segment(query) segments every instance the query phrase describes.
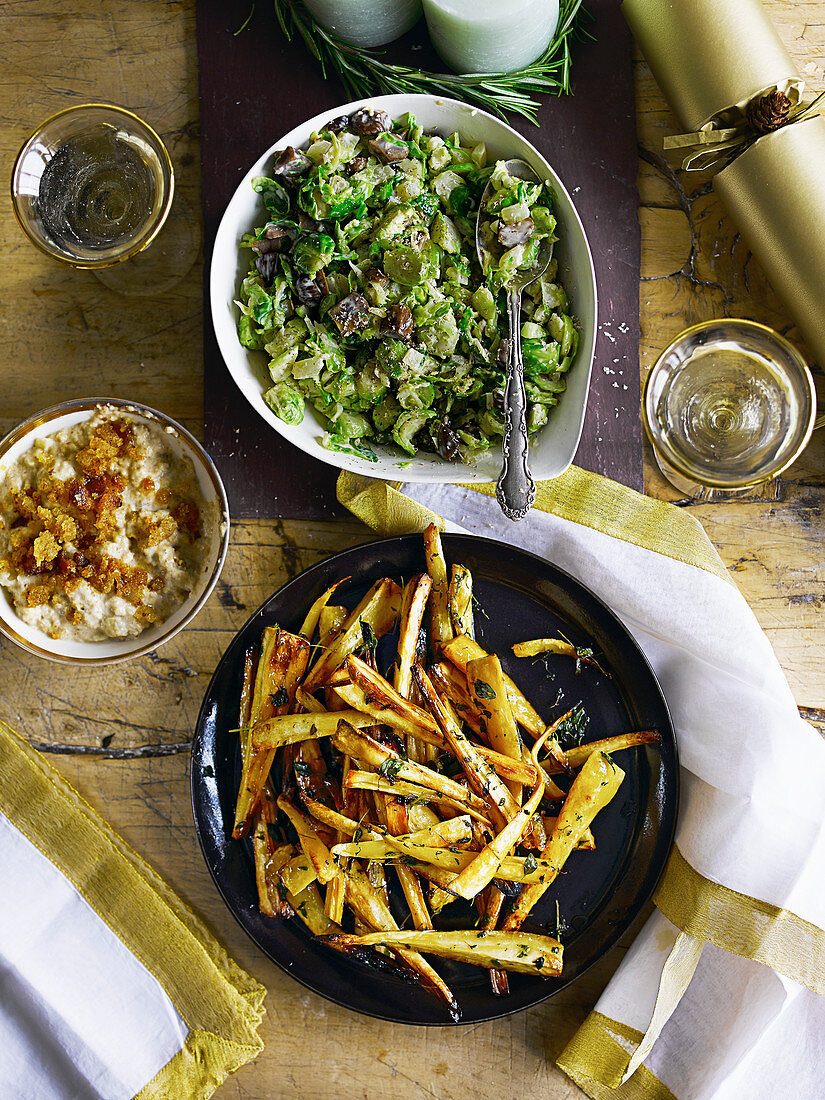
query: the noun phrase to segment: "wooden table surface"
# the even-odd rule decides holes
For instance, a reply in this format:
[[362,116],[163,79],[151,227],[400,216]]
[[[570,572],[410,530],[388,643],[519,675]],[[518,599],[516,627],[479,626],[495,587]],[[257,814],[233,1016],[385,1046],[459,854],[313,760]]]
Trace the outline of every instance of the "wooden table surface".
[[[194,625],[147,659],[106,670],[68,671],[0,644],[0,716],[50,753],[50,759],[134,848],[149,860],[269,991],[262,1056],[224,1083],[217,1096],[266,1100],[288,1095],[314,1100],[334,1091],[345,1098],[422,1097],[496,1099],[516,1092],[525,1100],[553,1100],[584,1095],[553,1067],[553,1059],[586,1014],[623,955],[622,946],[560,998],[512,1018],[466,1028],[430,1030],[372,1022],[333,1006],[289,980],[246,939],[215,892],[194,836],[188,793],[188,744],[202,695],[220,655],[249,613],[284,581],[328,554],[372,537],[358,521],[303,522],[262,519],[233,524],[230,552],[220,584]],[[0,219],[3,379],[0,434],[36,410],[75,396],[116,394],[159,407],[202,435],[202,267],[199,257],[179,284],[156,300],[121,296],[106,288],[92,274],[65,269],[35,251],[18,230],[7,198]],[[199,198],[198,119],[194,0],[78,0],[68,7],[57,0],[9,1],[0,5],[0,28],[7,58],[0,93],[0,158],[8,173],[17,149],[37,121],[71,103],[100,99],[128,105],[158,128],[169,147],[180,179],[175,218],[197,218]],[[679,129],[641,57],[635,63],[640,150],[639,179],[643,249],[640,291],[643,375],[669,340],[686,325],[712,317],[741,315],[770,324],[804,348],[801,339],[703,177],[695,183],[669,168],[661,155],[662,137]],[[782,479],[748,496],[679,502],[701,520],[777,651],[804,716],[825,728],[825,601],[823,440],[821,433]],[[766,6],[811,89],[825,87],[825,29],[820,0],[768,0]],[[646,492],[665,499],[678,499],[647,455]]]

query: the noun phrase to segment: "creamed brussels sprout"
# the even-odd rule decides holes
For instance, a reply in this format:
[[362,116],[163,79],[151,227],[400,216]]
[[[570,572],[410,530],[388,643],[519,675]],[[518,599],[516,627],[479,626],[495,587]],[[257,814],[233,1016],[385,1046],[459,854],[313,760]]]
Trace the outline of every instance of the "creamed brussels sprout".
[[[365,109],[329,121],[301,152],[290,148],[276,154],[270,175],[252,181],[262,200],[263,224],[242,239],[253,258],[238,298],[240,343],[267,356],[272,385],[262,396],[269,408],[287,424],[300,424],[308,401],[325,425],[325,447],[375,460],[374,444],[396,448],[400,460],[424,450],[467,463],[501,440],[506,356],[506,287],[508,276],[529,263],[542,238],[554,238],[553,195],[548,185],[511,179],[503,162],[489,163],[485,145],[463,145],[459,134],[425,133],[412,114],[393,120],[384,111]],[[575,359],[579,339],[564,289],[556,280],[557,265],[555,260],[523,296],[523,341],[529,432],[544,428],[566,385],[565,376]],[[482,271],[475,253],[475,225],[483,192],[492,178],[492,193],[482,213],[482,229],[494,258]]]

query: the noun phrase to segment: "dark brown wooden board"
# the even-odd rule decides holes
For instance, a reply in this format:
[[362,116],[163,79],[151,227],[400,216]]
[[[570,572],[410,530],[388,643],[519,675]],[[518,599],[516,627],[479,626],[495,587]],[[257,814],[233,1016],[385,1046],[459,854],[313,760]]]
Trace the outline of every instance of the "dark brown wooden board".
[[[219,220],[240,179],[261,153],[299,122],[348,99],[336,77],[325,78],[301,42],[286,42],[269,3],[257,4],[245,30],[235,34],[250,14],[251,0],[198,0],[197,17],[207,293],[205,315],[205,441],[225,480],[232,513],[235,517],[329,518],[342,512],[335,498],[336,469],[308,457],[278,436],[251,408],[230,378],[215,341],[208,306],[208,267]],[[573,45],[573,95],[543,100],[538,129],[522,118],[508,120],[548,158],[571,193],[582,218],[594,256],[599,294],[599,335],[583,435],[575,462],[641,491],[643,476],[638,357],[640,249],[636,182],[637,154],[630,35],[616,0],[587,0],[587,34]],[[442,68],[427,42],[423,22],[392,51],[424,68]]]

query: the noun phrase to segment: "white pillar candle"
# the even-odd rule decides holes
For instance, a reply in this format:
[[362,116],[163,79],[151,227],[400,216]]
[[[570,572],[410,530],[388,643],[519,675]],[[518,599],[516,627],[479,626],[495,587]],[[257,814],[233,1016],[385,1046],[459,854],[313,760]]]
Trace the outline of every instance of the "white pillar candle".
[[397,38],[412,28],[421,15],[421,0],[304,0],[305,5],[318,24],[334,32],[345,41],[360,47],[369,47],[383,45]]
[[424,11],[431,40],[442,59],[458,73],[484,73],[512,71],[534,62],[549,44],[558,22],[559,0],[423,0]]

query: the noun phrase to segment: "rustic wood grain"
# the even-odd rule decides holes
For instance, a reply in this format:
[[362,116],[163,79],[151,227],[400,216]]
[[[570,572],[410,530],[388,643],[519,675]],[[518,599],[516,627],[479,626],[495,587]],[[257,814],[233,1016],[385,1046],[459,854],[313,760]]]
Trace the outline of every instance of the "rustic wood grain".
[[[204,918],[236,958],[268,987],[265,1052],[232,1078],[215,1094],[225,1100],[270,1100],[291,1094],[311,1100],[331,1094],[377,1100],[402,1097],[462,1100],[471,1092],[484,1100],[510,1095],[560,1100],[584,1095],[552,1066],[553,1057],[587,1012],[623,954],[620,948],[557,1001],[493,1024],[434,1031],[368,1021],[327,1004],[283,976],[243,935],[218,897],[197,846],[189,809],[188,742],[207,681],[231,636],[255,607],[286,579],[329,554],[371,537],[355,520],[320,523],[261,520],[233,523],[232,544],[222,582],[193,626],[148,659],[102,671],[71,673],[0,643],[0,716],[51,751],[51,758],[74,785]],[[71,271],[43,258],[21,237],[7,200],[0,218],[3,378],[0,431],[48,403],[85,393],[118,394],[153,403],[201,432],[201,269],[197,263],[176,288],[152,302],[116,296],[89,274]],[[199,192],[194,0],[79,0],[68,8],[57,0],[0,5],[0,28],[6,48],[0,99],[0,152],[8,170],[18,145],[37,121],[70,102],[103,97],[133,108],[161,130],[175,158],[180,195],[197,206]],[[669,340],[690,322],[721,314],[749,316],[776,326],[802,347],[801,340],[703,178],[687,179],[671,169],[661,155],[661,139],[678,128],[641,58],[634,63],[640,147],[639,186],[642,201],[641,366],[643,375]],[[804,716],[825,729],[823,506],[825,457],[821,435],[781,481],[740,498],[715,495],[704,501],[680,502],[700,518],[776,649]],[[825,86],[825,29],[820,0],[770,0],[765,4],[812,89]],[[646,455],[646,492],[665,499],[679,499]]]

